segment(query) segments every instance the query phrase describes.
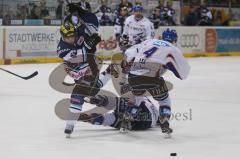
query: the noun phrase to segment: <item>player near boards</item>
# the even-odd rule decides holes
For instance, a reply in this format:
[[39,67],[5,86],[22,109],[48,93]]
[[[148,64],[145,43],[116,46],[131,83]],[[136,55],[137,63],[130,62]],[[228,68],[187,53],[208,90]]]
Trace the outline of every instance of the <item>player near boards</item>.
[[123,33],[122,38],[128,42],[128,44],[132,46],[148,39],[152,39],[155,36],[153,24],[148,18],[144,17],[143,12],[144,8],[140,4],[133,6],[133,10],[134,14],[130,16],[125,20],[124,25]]
[[150,39],[138,44],[131,47],[125,51],[125,60],[128,64],[124,67],[129,67],[128,82],[133,93],[136,97],[135,98],[136,101],[140,100],[146,96],[146,92],[149,92],[154,99],[158,102],[159,106],[159,119],[161,128],[163,133],[171,133],[172,131],[169,125],[169,121],[171,114],[171,101],[165,81],[162,75],[166,70],[173,72],[176,77],[182,80],[187,78],[190,71],[190,67],[188,63],[184,57],[180,49],[176,47],[177,37],[178,37],[176,31],[168,29],[163,32],[162,37],[163,40],[154,39]]
[[65,134],[69,135],[73,132],[74,126],[81,111],[84,103],[84,97],[89,96],[95,96],[103,85],[111,78],[111,73],[114,72],[110,70],[111,65],[105,71],[100,74],[99,72],[98,65],[95,59],[96,46],[101,40],[101,39],[97,32],[99,26],[97,17],[92,13],[88,12],[84,7],[80,5],[82,3],[70,3],[67,7],[68,14],[64,20],[64,24],[61,25],[60,32],[62,36],[58,45],[57,52],[58,56],[64,60],[65,70],[69,76],[73,78],[75,82],[75,86],[72,92],[71,97],[69,110],[74,114],[70,118],[67,122],[65,130]]
[[[140,43],[144,41],[149,39],[153,39],[155,35],[154,28],[153,24],[148,18],[144,17],[143,12],[144,9],[142,5],[138,4],[133,7],[133,15],[129,16],[125,21],[124,23],[124,27],[122,36],[120,40],[120,47],[124,55],[125,50],[129,47]],[[127,75],[126,75],[127,70],[125,70],[123,66],[125,65],[124,60],[122,63],[122,69],[123,67],[122,74],[122,80],[119,84],[123,85],[121,89],[124,89],[127,83],[126,79]]]
[[124,23],[128,16],[129,16],[128,9],[126,6],[122,6],[124,7],[121,7],[119,13],[117,13],[117,15],[116,19],[114,23],[114,30],[115,36],[118,42],[120,42],[120,39],[123,32],[124,27]]

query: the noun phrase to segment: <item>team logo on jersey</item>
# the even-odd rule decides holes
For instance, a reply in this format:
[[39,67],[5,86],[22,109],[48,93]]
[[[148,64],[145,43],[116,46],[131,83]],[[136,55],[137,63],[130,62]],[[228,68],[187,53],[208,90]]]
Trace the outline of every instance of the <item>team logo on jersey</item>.
[[84,68],[80,70],[74,70],[70,68],[66,67],[65,70],[67,74],[71,77],[76,80],[78,80],[83,77],[87,75],[91,74],[91,69],[88,67]]
[[66,52],[70,51],[70,49],[66,48],[68,49],[61,49],[61,47],[58,47],[57,52],[58,56],[59,55]]
[[158,46],[169,47],[169,45],[165,42],[161,41],[158,41],[154,42],[154,45]]

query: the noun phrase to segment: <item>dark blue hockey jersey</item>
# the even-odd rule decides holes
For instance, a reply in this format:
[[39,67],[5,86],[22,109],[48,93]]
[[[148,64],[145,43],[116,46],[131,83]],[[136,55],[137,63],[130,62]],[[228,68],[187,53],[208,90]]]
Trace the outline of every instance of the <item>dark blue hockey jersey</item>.
[[97,33],[99,25],[97,17],[92,13],[86,13],[80,16],[80,18],[84,21],[84,25],[81,26],[76,29],[77,35],[76,40],[74,45],[72,45],[68,44],[61,39],[58,45],[57,51],[57,55],[61,58],[65,60],[73,63],[77,63],[86,62],[86,57],[88,53],[93,53],[96,51],[96,47],[95,47],[90,50],[84,45],[84,39],[90,36],[94,33]]
[[64,60],[65,65],[65,69],[70,76],[76,80],[78,80],[82,78],[82,77],[86,75],[93,74],[94,70],[93,69],[96,65],[92,58],[87,58],[93,55],[96,51],[96,46],[90,49],[86,47],[84,42],[86,38],[90,37],[92,34],[97,33],[98,29],[99,26],[97,17],[92,13],[84,13],[80,18],[85,22],[81,26],[76,29],[77,34],[76,39],[74,45],[69,44],[65,42],[64,42],[62,38],[61,39],[58,45],[57,51],[57,55]]

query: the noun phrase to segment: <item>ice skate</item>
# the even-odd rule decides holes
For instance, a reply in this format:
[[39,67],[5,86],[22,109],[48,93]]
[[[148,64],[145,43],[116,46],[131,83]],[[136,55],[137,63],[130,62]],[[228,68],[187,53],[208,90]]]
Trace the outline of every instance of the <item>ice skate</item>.
[[66,138],[70,138],[72,133],[73,133],[74,128],[74,124],[67,122],[66,127],[64,131],[65,135],[66,133]]

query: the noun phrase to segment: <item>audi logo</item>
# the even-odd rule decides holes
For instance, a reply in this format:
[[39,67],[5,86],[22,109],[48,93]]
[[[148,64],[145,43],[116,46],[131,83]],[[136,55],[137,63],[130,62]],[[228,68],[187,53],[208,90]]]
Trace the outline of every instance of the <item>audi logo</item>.
[[180,41],[181,47],[186,48],[198,47],[200,43],[200,38],[198,34],[184,34],[182,35],[181,36]]

